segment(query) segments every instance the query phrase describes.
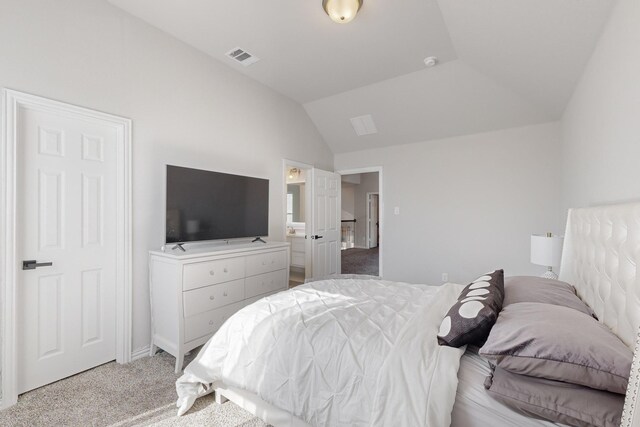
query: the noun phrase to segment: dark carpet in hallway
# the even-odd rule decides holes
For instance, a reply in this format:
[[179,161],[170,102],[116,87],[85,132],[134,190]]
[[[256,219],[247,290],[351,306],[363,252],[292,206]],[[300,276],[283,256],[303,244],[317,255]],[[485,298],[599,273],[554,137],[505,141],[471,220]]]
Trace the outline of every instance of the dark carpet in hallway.
[[379,248],[366,249],[353,248],[341,251],[342,274],[363,274],[377,276],[379,273]]

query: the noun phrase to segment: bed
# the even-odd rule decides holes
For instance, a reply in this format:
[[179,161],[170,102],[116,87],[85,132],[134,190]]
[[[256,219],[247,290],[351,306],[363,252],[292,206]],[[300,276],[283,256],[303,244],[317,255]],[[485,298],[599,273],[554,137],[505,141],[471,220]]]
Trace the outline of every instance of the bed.
[[[490,421],[492,426],[549,426],[558,425],[518,414],[487,396],[481,381],[489,372],[489,364],[474,352],[437,345],[436,338],[441,320],[462,289],[463,285],[430,286],[350,278],[313,282],[261,300],[234,315],[206,345],[177,382],[179,415],[188,410],[197,397],[214,392],[218,402],[230,400],[274,426],[347,425],[370,425],[485,426]],[[572,284],[580,297],[627,346],[638,348],[640,319],[640,279],[636,267],[640,257],[640,203],[570,210],[560,279]],[[632,411],[638,392],[638,354],[637,350],[621,423],[626,427],[632,425]]]

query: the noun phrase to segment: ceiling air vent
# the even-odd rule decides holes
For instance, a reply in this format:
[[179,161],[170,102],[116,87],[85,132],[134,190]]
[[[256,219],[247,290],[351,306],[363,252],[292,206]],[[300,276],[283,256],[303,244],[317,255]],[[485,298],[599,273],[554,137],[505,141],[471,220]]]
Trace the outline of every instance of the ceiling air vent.
[[245,66],[248,66],[260,60],[259,58],[242,49],[238,47],[231,50],[231,51],[227,52],[227,56]]
[[358,136],[363,136],[372,134],[376,134],[378,131],[376,126],[371,115],[365,115],[350,119],[353,127],[355,131]]

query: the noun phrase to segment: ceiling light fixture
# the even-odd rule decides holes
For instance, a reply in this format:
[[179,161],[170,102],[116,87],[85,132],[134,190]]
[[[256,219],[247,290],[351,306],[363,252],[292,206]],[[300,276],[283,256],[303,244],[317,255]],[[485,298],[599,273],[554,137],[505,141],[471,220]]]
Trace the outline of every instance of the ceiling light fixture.
[[363,0],[323,0],[323,7],[325,11],[334,22],[341,23],[347,23],[353,20],[363,4]]
[[301,170],[297,168],[291,168],[289,171],[289,179],[299,178]]

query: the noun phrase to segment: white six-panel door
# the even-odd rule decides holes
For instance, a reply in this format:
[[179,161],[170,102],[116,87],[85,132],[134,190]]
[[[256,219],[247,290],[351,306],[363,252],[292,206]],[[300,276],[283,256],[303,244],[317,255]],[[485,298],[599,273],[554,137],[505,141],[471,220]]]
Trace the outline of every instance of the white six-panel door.
[[[112,360],[116,359],[116,184],[116,129],[99,122],[71,118],[61,114],[25,109],[18,115],[17,132],[17,253],[20,264],[17,279],[17,341],[17,384],[19,394]],[[21,269],[23,260],[51,262],[52,266],[28,270]]]
[[313,201],[311,234],[307,236],[312,239],[313,277],[317,278],[332,274],[339,274],[341,270],[340,234],[341,220],[341,202],[340,198],[341,176],[337,174],[313,168],[312,173],[312,195]]

